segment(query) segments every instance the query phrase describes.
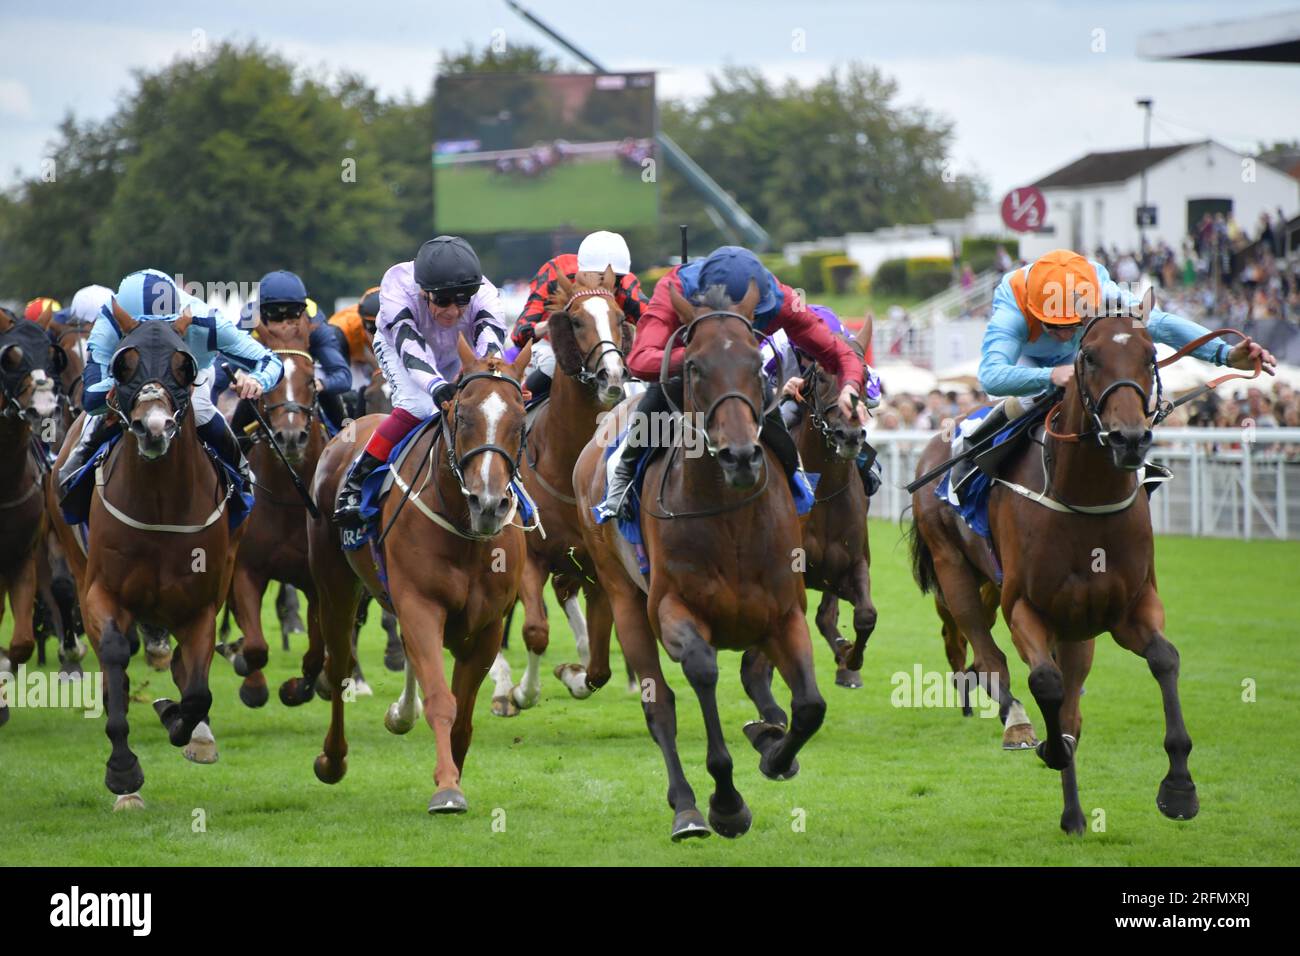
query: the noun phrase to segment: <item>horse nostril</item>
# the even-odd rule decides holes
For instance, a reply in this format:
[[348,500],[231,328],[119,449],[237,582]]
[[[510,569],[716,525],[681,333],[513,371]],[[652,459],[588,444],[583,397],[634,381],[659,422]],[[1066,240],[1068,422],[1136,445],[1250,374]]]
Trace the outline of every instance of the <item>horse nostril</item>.
[[737,457],[734,451],[729,447],[724,447],[718,450],[717,456],[720,463],[729,466],[735,465]]
[[470,508],[476,510],[480,510],[481,506],[481,502],[479,496],[475,493],[470,493],[467,498],[467,502]]
[[763,453],[760,445],[756,444],[752,446],[748,456],[749,461],[748,463],[753,467],[757,467],[761,461]]
[[509,498],[504,496],[497,501],[496,512],[500,515],[505,515],[508,511],[510,506],[510,502]]

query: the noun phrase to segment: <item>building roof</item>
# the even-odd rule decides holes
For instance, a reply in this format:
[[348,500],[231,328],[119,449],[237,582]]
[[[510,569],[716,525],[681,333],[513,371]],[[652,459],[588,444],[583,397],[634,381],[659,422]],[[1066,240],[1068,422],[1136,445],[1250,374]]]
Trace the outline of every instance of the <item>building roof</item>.
[[1148,34],[1138,38],[1137,55],[1151,59],[1195,59],[1300,64],[1300,10],[1250,19],[1221,22],[1186,29]]
[[1040,188],[1076,187],[1125,182],[1149,168],[1185,150],[1204,143],[1190,143],[1169,146],[1106,152],[1089,153],[1082,158],[1049,174],[1032,185]]

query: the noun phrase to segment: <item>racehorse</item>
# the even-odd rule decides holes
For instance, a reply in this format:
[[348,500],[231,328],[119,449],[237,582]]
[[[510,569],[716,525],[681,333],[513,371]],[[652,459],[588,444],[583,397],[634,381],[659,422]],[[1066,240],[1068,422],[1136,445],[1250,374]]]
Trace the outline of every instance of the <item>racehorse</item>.
[[[1178,695],[1179,654],[1164,634],[1165,612],[1157,591],[1150,510],[1142,473],[1160,396],[1154,344],[1145,324],[1154,300],[1149,291],[1133,315],[1111,309],[1090,320],[1082,333],[1071,379],[1059,404],[1049,411],[1041,438],[1009,453],[990,494],[989,511],[992,551],[925,485],[914,494],[913,562],[922,591],[935,589],[958,627],[975,648],[975,668],[983,685],[994,672],[1000,679],[999,694],[1009,694],[1005,656],[994,646],[980,586],[998,587],[997,565],[1001,567],[999,602],[1020,657],[1030,666],[1029,686],[1045,720],[1046,734],[1036,751],[1048,766],[1061,772],[1064,807],[1060,825],[1068,834],[1082,834],[1086,823],[1078,797],[1075,757],[1081,728],[1080,695],[1092,662],[1096,635],[1108,630],[1120,646],[1145,659],[1161,690],[1166,723],[1164,744],[1170,767],[1158,790],[1156,805],[1168,818],[1192,819],[1200,807],[1187,762],[1191,746]],[[936,436],[917,463],[920,475],[947,458],[947,444]]]
[[[179,652],[172,657],[171,669],[181,700],[159,699],[153,705],[173,744],[195,763],[214,763],[218,755],[209,720],[208,672],[214,648],[216,612],[227,594],[236,546],[244,526],[231,533],[225,510],[234,489],[224,486],[199,439],[190,403],[197,368],[182,339],[192,320],[188,309],[175,321],[137,321],[114,302],[114,317],[123,334],[110,366],[116,383],[110,413],[122,418],[125,433],[95,472],[96,492],[91,500],[88,539],[84,555],[74,530],[59,516],[52,519],[76,576],[85,625],[103,670],[107,736],[113,744],[104,783],[117,797],[114,809],[139,809],[144,775],[137,757],[128,746],[128,628],[135,622],[170,631],[178,638]],[[84,414],[69,432],[58,460],[61,465],[80,435]],[[48,482],[46,498],[52,514],[58,516],[55,482]]]
[[[43,328],[0,308],[0,397],[4,404],[0,416],[0,620],[7,593],[14,615],[13,639],[7,653],[0,648],[0,671],[26,663],[35,649],[33,618],[37,589],[37,558],[46,528],[44,506],[41,494],[43,475],[43,453],[34,446],[32,428],[44,416],[36,401],[44,396],[41,386],[48,382],[46,369],[50,359],[51,346]],[[8,720],[8,708],[0,702],[0,726]]]
[[[244,679],[239,691],[240,698],[248,707],[262,707],[269,697],[264,669],[268,658],[268,648],[261,622],[262,600],[270,580],[291,584],[306,597],[309,646],[304,659],[303,672],[319,673],[324,649],[307,552],[306,507],[284,465],[270,444],[274,442],[306,487],[310,485],[326,438],[316,405],[314,360],[308,350],[308,329],[301,323],[261,323],[258,330],[260,341],[283,360],[284,372],[280,383],[258,400],[262,417],[272,429],[269,435],[254,420],[249,463],[256,477],[255,505],[236,559],[229,602],[243,637],[230,657],[235,670]],[[280,691],[281,700],[292,707],[312,697],[311,681],[285,682]]]
[[[572,282],[562,274],[548,303],[548,330],[557,365],[548,401],[538,412],[526,435],[526,466],[522,470],[527,490],[545,516],[544,534],[528,535],[528,555],[520,590],[524,609],[523,638],[528,651],[528,667],[519,685],[512,688],[509,667],[502,656],[494,665],[493,714],[509,717],[536,704],[540,697],[540,662],[550,640],[542,588],[551,575],[575,637],[580,662],[557,665],[554,672],[575,698],[584,699],[609,679],[608,650],[614,617],[582,540],[572,482],[573,466],[597,426],[597,417],[621,400],[627,373],[622,359],[634,335],[615,299],[616,276],[610,267],[598,280]],[[579,608],[576,590],[580,584],[586,598],[587,618]],[[597,648],[594,672],[590,670],[589,632]]]
[[[826,707],[815,682],[803,577],[793,567],[802,539],[792,495],[775,454],[759,442],[759,429],[765,416],[762,362],[751,321],[759,293],[754,283],[736,306],[715,286],[696,307],[673,289],[672,304],[681,324],[666,345],[661,380],[666,380],[674,344],[683,343],[681,426],[700,432],[709,455],[688,456],[680,434],[669,453],[656,456],[645,466],[641,529],[650,573],[643,577],[635,555],[613,523],[596,524],[591,509],[604,498],[606,425],[628,426],[634,400],[622,403],[580,455],[574,474],[584,539],[613,608],[619,641],[642,683],[642,704],[650,733],[663,752],[668,771],[673,840],[716,833],[733,838],[748,831],[753,817],[736,787],[716,703],[717,649],[760,651],[775,665],[794,695],[788,733],[783,714],[763,682],[747,682],[746,688],[763,718],[746,726],[745,734],[761,755],[760,770],[771,779],[787,779],[797,772],[796,754],[822,723]],[[701,704],[707,736],[707,766],[716,783],[706,825],[677,755],[675,699],[661,672],[656,638],[681,666]],[[676,387],[665,385],[671,402]]]
[[[846,422],[835,401],[840,388],[836,377],[814,362],[804,374],[803,402],[807,411],[794,435],[804,468],[820,475],[813,507],[804,523],[803,538],[806,559],[805,586],[821,591],[822,596],[815,618],[819,630],[835,655],[837,667],[836,685],[854,688],[862,687],[860,672],[864,649],[877,623],[877,613],[870,594],[870,553],[866,521],[869,503],[856,463],[864,437],[857,423]],[[854,643],[841,638],[838,627],[839,600],[848,600],[853,606]],[[853,344],[861,358],[865,343],[859,339]]]
[[[524,414],[521,380],[532,350],[526,346],[512,365],[495,356],[480,361],[463,338],[457,341],[462,368],[454,399],[443,404],[438,422],[415,437],[379,513],[379,541],[370,548],[343,552],[339,532],[329,518],[330,508],[322,504],[320,517],[309,521],[309,553],[327,651],[325,669],[331,690],[331,721],[321,754],[314,761],[315,774],[324,783],[337,783],[346,773],[343,682],[351,670],[351,633],[363,584],[379,603],[396,614],[406,652],[406,684],[400,699],[389,708],[384,724],[394,733],[407,733],[414,724],[421,705],[415,683],[424,697],[424,714],[436,740],[435,791],[428,808],[431,813],[464,812],[469,807],[459,784],[472,735],[472,714],[478,690],[500,648],[505,611],[515,602],[524,563],[524,531],[513,522],[520,502],[510,484],[517,477],[523,442]],[[370,416],[355,423],[355,437],[339,434],[325,447],[312,489],[317,502],[332,503],[358,443],[363,444],[381,419]],[[445,676],[444,647],[456,659],[449,690]]]

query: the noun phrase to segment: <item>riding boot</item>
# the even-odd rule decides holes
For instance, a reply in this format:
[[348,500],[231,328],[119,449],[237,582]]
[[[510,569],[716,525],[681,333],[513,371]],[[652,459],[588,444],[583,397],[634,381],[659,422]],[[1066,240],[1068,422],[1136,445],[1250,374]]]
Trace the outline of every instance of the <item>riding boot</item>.
[[364,523],[361,516],[362,486],[366,478],[383,463],[380,459],[363,450],[352,464],[338,493],[336,509],[333,514],[333,521],[343,527],[358,527]]
[[58,475],[60,504],[64,506],[71,490],[70,483],[101,445],[120,429],[120,423],[115,415],[94,415],[86,418],[79,440],[61,468]]
[[524,385],[525,389],[532,394],[528,404],[535,404],[548,395],[552,382],[552,377],[540,369],[536,369],[527,375]]
[[342,429],[347,413],[343,398],[340,394],[333,394],[322,392],[318,394],[317,401],[330,434],[336,434]]
[[[991,409],[970,434],[962,439],[958,453],[963,454],[977,446],[980,442],[997,433],[1009,420],[1006,405],[1008,400],[1004,399]],[[955,490],[961,487],[975,469],[974,459],[966,456],[952,466],[950,477],[950,487]]]
[[[605,498],[595,509],[598,523],[602,523],[616,517],[625,520],[630,520],[632,516],[630,489],[633,483],[638,465],[645,451],[644,447],[629,440],[617,451],[618,459],[607,486]],[[633,420],[638,416],[647,418],[654,414],[668,411],[670,406],[660,383],[654,383],[649,386],[629,418],[629,429]],[[642,432],[655,435],[654,429],[646,428]]]
[[879,489],[882,483],[882,471],[876,449],[869,445],[864,443],[863,451],[858,456],[856,465],[868,497],[872,497]]
[[804,406],[792,398],[784,398],[780,405],[780,412],[783,423],[787,430],[792,430],[803,420]]
[[775,410],[764,418],[760,431],[760,441],[775,453],[783,468],[787,480],[792,482],[799,467],[799,459],[797,447],[784,422],[780,410]]
[[255,478],[230,425],[222,415],[216,413],[209,421],[196,427],[200,438],[210,446],[224,463],[237,471],[244,483],[245,490],[251,492]]

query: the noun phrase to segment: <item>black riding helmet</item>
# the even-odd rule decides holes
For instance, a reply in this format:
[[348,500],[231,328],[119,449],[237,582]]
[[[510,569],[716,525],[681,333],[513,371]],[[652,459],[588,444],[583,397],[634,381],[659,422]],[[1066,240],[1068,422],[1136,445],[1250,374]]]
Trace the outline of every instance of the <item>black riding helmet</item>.
[[464,238],[443,235],[425,242],[418,251],[414,261],[414,279],[421,289],[435,295],[435,299],[444,298],[462,305],[467,304],[482,284],[483,278],[479,257]]

